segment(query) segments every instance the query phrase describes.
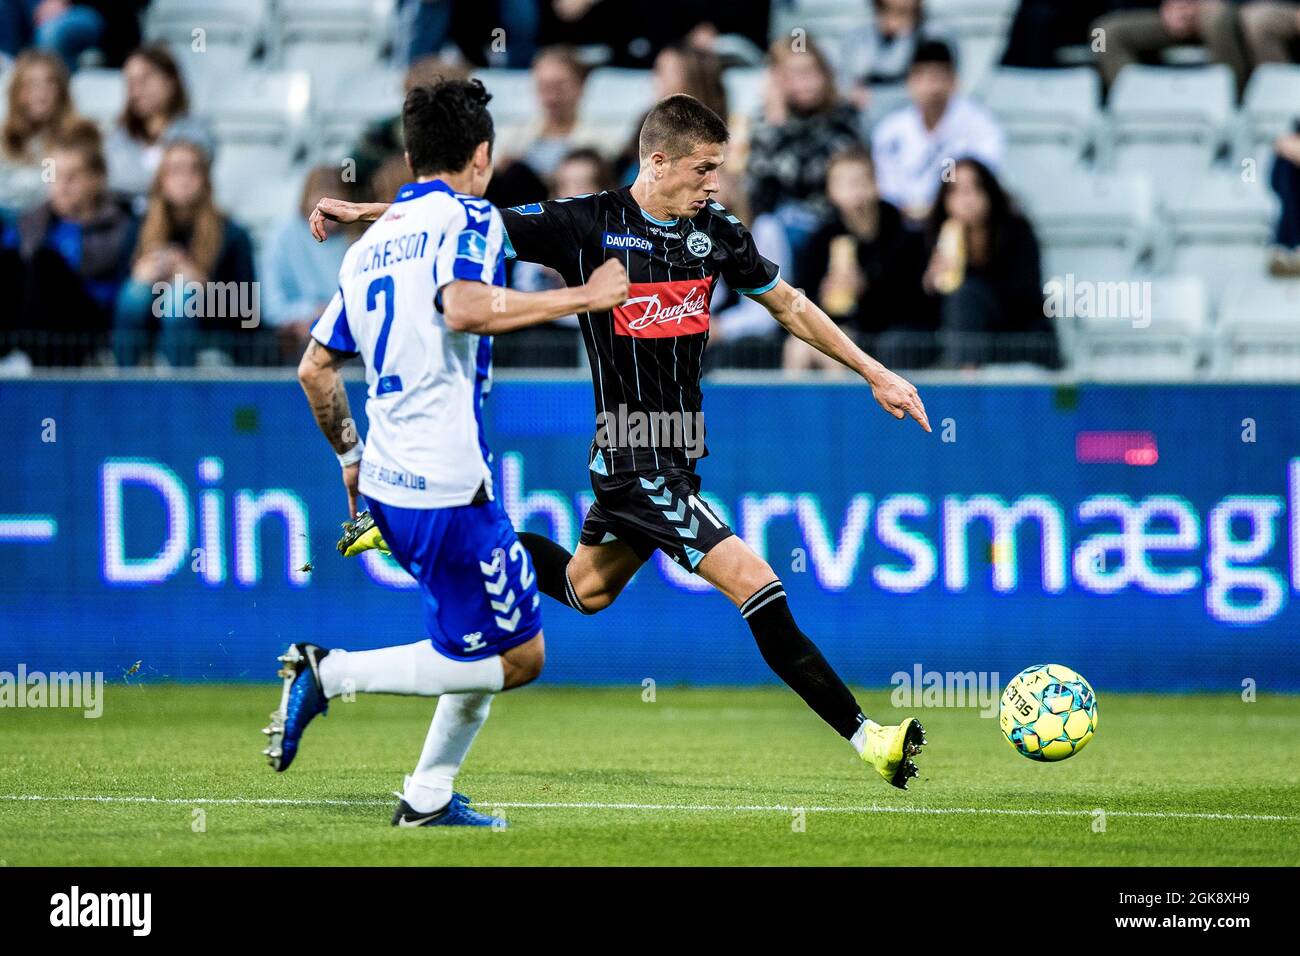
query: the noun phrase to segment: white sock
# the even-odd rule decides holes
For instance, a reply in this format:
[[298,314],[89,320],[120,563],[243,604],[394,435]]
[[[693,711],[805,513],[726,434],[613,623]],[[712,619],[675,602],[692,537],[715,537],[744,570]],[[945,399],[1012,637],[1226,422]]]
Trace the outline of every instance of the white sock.
[[489,693],[444,694],[440,699],[416,769],[406,780],[403,798],[417,812],[430,813],[442,808],[451,800],[455,778],[480,728],[487,719],[493,695]]
[[469,691],[499,692],[503,687],[504,675],[501,657],[495,656],[475,661],[457,661],[446,657],[435,650],[428,639],[417,643],[365,651],[332,650],[320,663],[319,671],[326,696],[330,699],[348,691],[432,696]]
[[854,735],[850,738],[850,742],[859,755],[863,755],[866,745],[866,735],[869,729],[877,729],[881,726],[876,722],[867,718],[858,728]]

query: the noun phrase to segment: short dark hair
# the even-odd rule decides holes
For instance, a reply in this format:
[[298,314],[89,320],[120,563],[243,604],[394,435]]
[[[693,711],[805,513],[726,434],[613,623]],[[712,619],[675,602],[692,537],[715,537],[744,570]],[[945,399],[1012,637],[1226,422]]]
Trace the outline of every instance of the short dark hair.
[[861,144],[854,144],[839,151],[832,155],[827,166],[827,174],[833,167],[843,164],[858,164],[866,166],[874,178],[876,169],[873,153]]
[[675,94],[660,100],[648,113],[643,123],[639,140],[639,154],[642,161],[655,151],[663,151],[671,160],[688,155],[702,144],[725,144],[730,139],[727,125],[715,112],[694,97],[686,94]]
[[52,150],[72,152],[80,156],[90,173],[99,176],[107,176],[107,165],[103,149],[102,136],[97,126],[90,120],[77,120],[72,123],[53,140]]
[[486,105],[492,98],[479,80],[451,79],[414,87],[407,92],[403,109],[403,134],[412,171],[418,176],[461,170],[470,162],[479,143],[487,142],[491,151],[494,140],[494,124]]
[[930,64],[943,65],[955,70],[955,57],[951,46],[942,40],[932,39],[920,42],[914,51],[909,70],[921,65]]

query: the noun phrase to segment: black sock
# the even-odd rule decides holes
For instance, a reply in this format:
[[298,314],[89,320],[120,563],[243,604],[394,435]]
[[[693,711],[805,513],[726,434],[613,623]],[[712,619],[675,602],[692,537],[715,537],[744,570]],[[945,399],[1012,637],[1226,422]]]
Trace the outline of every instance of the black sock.
[[585,614],[596,613],[587,609],[578,598],[568,579],[567,566],[573,555],[555,542],[543,536],[528,532],[522,532],[517,535],[531,557],[536,573],[539,590],[553,599]]
[[740,610],[750,627],[765,661],[820,717],[846,739],[852,738],[865,718],[852,694],[814,645],[801,631],[792,616],[782,584],[779,580],[762,587],[741,605]]

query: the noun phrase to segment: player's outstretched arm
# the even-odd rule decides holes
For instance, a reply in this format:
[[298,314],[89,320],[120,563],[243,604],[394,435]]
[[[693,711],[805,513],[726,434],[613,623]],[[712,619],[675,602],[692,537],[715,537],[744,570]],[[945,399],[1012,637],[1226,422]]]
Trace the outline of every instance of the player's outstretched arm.
[[872,388],[873,396],[882,407],[898,420],[910,414],[927,433],[931,430],[923,404],[914,386],[860,349],[818,305],[782,279],[772,290],[754,297],[793,335],[861,375]]
[[324,226],[325,221],[333,221],[347,224],[360,221],[367,222],[376,221],[386,212],[390,204],[384,203],[357,203],[323,196],[309,216],[309,226],[313,236],[319,242],[326,241],[327,235]]
[[586,284],[576,287],[527,293],[467,280],[450,281],[442,290],[442,310],[448,329],[486,335],[496,335],[551,321],[573,313],[607,311],[623,303],[628,297],[628,279],[622,260],[609,259],[592,272]]
[[351,356],[347,353],[333,350],[312,339],[298,367],[298,379],[307,397],[317,424],[339,457],[343,481],[348,497],[350,517],[356,520],[360,453],[363,447],[358,434],[340,372],[341,367]]

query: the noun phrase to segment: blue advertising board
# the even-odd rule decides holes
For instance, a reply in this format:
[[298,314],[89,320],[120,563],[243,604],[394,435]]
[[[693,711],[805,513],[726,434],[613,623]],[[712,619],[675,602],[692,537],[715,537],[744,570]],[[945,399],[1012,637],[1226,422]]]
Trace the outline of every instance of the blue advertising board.
[[[1238,689],[1250,679],[1263,691],[1300,691],[1300,428],[1296,389],[1279,386],[1047,386],[934,385],[922,389],[934,433],[886,417],[863,386],[785,384],[706,384],[709,456],[700,462],[705,497],[784,579],[798,622],[850,682],[884,687],[898,671],[1015,671],[1043,660],[1070,664],[1100,687],[1155,690]],[[139,680],[270,680],[278,651],[290,640],[366,648],[421,638],[421,606],[405,573],[379,554],[344,561],[333,549],[346,504],[336,463],[293,382],[35,380],[0,383],[0,408],[10,468],[0,519],[0,669],[101,670],[111,678],[140,662]],[[611,608],[587,619],[546,600],[547,680],[562,683],[638,682],[736,684],[772,681],[739,615],[726,599],[664,557],[656,555]],[[580,381],[499,381],[486,407],[498,494],[515,523],[573,546],[592,495],[585,463],[594,423],[590,386]],[[359,417],[365,400],[359,384],[350,393]]]

